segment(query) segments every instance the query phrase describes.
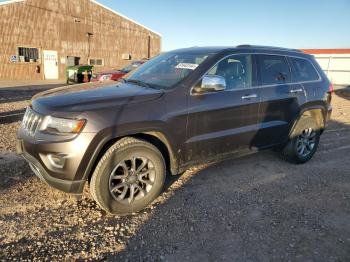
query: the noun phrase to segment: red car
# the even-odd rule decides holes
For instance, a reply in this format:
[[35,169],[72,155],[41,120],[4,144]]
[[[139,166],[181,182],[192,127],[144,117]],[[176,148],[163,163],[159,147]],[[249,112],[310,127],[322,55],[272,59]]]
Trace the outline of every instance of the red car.
[[133,61],[132,63],[125,67],[119,70],[117,70],[105,71],[94,74],[93,75],[91,79],[92,82],[101,82],[109,80],[113,80],[116,81],[121,78],[125,75],[134,70],[147,61],[143,60],[139,60],[141,61]]

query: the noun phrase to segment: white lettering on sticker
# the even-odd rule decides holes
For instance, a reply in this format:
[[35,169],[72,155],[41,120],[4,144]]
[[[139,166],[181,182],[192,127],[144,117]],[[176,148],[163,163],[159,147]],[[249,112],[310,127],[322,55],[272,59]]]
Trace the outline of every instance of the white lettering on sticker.
[[179,69],[185,69],[194,70],[199,66],[198,64],[186,63],[180,63],[174,68]]

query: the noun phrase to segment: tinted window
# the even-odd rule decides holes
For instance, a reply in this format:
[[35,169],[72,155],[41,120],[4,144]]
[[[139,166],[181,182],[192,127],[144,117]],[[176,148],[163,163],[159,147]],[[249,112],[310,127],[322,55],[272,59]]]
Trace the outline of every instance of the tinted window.
[[286,58],[282,56],[272,55],[259,55],[260,73],[261,77],[262,85],[266,85],[281,84],[290,82],[290,69],[287,63]]
[[295,58],[291,57],[288,59],[290,59],[293,69],[293,81],[314,81],[319,79],[319,76],[310,61],[300,58]]
[[221,76],[225,78],[227,87],[226,90],[237,89],[245,88],[253,86],[253,70],[252,55],[233,55],[221,61],[209,71],[208,75],[217,75]]
[[18,47],[19,62],[37,62],[39,58],[39,50],[40,49],[36,48]]

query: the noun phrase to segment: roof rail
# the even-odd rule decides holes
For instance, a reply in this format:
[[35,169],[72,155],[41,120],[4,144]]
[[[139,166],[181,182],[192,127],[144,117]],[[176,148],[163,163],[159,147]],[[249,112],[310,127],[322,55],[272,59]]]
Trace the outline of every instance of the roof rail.
[[253,47],[251,45],[247,44],[242,44],[240,45],[235,46],[238,48],[242,48]]
[[238,48],[249,48],[264,49],[268,49],[277,50],[286,51],[303,52],[297,49],[293,49],[280,47],[268,46],[252,45],[247,44],[244,44],[236,46]]

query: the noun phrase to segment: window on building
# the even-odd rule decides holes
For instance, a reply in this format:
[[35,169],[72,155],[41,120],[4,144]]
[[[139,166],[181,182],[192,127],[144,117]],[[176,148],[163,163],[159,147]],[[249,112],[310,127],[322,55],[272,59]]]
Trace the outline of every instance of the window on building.
[[19,47],[18,48],[18,61],[21,62],[32,62],[30,63],[38,62],[39,58],[39,49],[37,48]]
[[102,59],[89,59],[89,65],[98,66],[104,66],[104,60]]
[[259,55],[260,73],[261,77],[262,85],[266,85],[281,84],[290,82],[290,69],[285,57],[276,55]]
[[299,81],[297,82],[308,81],[315,81],[319,79],[319,76],[315,69],[311,63],[311,62],[305,59],[299,58],[290,57],[289,59],[290,59],[293,69],[293,81]]
[[69,66],[78,66],[80,63],[80,57],[68,56],[67,57],[67,61],[66,65]]

